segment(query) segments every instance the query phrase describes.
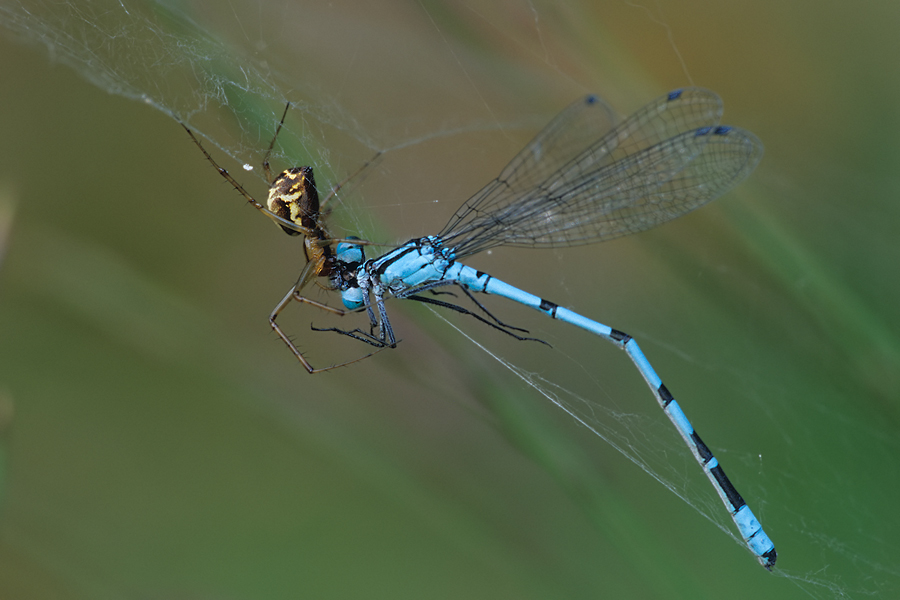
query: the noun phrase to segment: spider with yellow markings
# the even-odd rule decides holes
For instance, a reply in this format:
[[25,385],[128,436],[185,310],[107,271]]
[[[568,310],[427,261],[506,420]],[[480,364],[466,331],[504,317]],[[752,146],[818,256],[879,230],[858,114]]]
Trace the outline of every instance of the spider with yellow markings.
[[318,278],[325,278],[327,283],[318,282],[325,290],[341,289],[345,277],[351,273],[350,264],[335,261],[335,248],[339,243],[351,241],[354,245],[367,244],[363,240],[335,238],[328,233],[324,222],[326,214],[323,209],[345,183],[373,164],[381,156],[379,152],[344,181],[335,186],[325,199],[320,202],[312,168],[307,166],[288,168],[273,178],[269,159],[290,107],[288,102],[262,163],[266,181],[270,184],[266,206],[254,199],[237,180],[215,161],[186,124],[180,123],[196,145],[221,176],[229,182],[252,206],[271,219],[289,235],[304,235],[304,251],[307,262],[297,281],[270,314],[269,321],[272,328],[310,374],[325,371],[357,362],[370,356],[381,349],[357,359],[319,369],[313,367],[276,322],[277,317],[292,300],[311,305],[339,316],[355,311],[335,308],[300,295],[302,289]]

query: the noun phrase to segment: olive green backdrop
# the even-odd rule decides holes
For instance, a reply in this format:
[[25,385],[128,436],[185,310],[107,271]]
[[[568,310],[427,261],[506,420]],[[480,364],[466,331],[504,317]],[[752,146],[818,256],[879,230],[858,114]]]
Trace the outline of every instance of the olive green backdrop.
[[[896,597],[900,590],[898,441],[900,152],[899,4],[893,3],[750,2],[406,3],[175,2],[23,3],[0,2],[0,142],[0,596],[7,598],[791,598]],[[172,116],[188,120],[206,137],[209,150],[259,198],[266,192],[258,167],[285,100],[296,102],[272,165],[313,164],[325,189],[382,149],[388,152],[333,207],[333,230],[391,244],[435,231],[558,111],[585,92],[599,93],[624,115],[668,90],[693,83],[718,91],[725,101],[725,122],[753,130],[767,146],[762,164],[746,183],[711,206],[657,230],[596,246],[544,251],[499,249],[470,261],[480,269],[634,335],[777,544],[778,566],[768,574],[742,546],[712,491],[624,354],[583,333],[502,302],[488,303],[493,312],[554,345],[517,342],[453,314],[443,316],[533,379],[534,388],[422,306],[388,303],[401,345],[345,369],[309,377],[268,329],[267,314],[303,268],[301,245],[254,212],[207,164]],[[365,353],[356,343],[307,329],[332,322],[312,309],[292,306],[283,322],[315,365],[325,365]],[[538,390],[556,395],[587,417],[621,452],[562,414]],[[316,300],[338,302],[323,290],[309,290]]]

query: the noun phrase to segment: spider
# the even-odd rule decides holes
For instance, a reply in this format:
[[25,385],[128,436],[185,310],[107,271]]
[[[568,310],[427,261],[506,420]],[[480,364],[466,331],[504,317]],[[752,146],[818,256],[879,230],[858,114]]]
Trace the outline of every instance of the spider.
[[356,245],[364,245],[370,243],[354,238],[335,238],[330,235],[324,223],[327,213],[322,209],[337,193],[341,187],[377,161],[381,155],[381,150],[346,179],[334,187],[325,199],[320,202],[311,166],[295,167],[284,170],[273,179],[269,159],[291,105],[288,101],[262,163],[266,181],[270,184],[266,207],[250,195],[238,181],[215,161],[186,124],[179,122],[216,171],[255,208],[271,219],[289,235],[304,235],[304,251],[307,263],[295,284],[270,313],[269,322],[272,328],[310,374],[326,371],[358,362],[378,352],[381,348],[360,358],[323,368],[314,368],[276,322],[277,317],[292,300],[311,305],[339,316],[358,311],[339,309],[300,295],[303,288],[318,277],[328,278],[327,284],[318,284],[329,290],[339,289],[343,278],[351,265],[335,260],[335,248],[338,243],[347,242]]

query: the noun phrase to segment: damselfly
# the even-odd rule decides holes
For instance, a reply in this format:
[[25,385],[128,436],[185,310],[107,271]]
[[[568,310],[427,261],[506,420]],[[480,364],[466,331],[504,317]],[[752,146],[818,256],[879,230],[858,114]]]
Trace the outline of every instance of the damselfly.
[[[552,248],[592,243],[643,231],[694,210],[728,191],[752,172],[762,156],[762,143],[750,132],[719,124],[723,106],[717,94],[700,88],[684,88],[661,97],[617,125],[609,106],[590,95],[567,108],[530,142],[497,177],[463,205],[439,234],[416,238],[376,258],[366,259],[362,242],[328,239],[319,217],[319,206],[300,202],[298,215],[276,211],[271,194],[282,195],[273,182],[268,211],[257,203],[222,168],[216,167],[248,200],[286,228],[306,235],[308,264],[300,280],[276,308],[269,321],[309,372],[317,372],[273,322],[278,313],[293,299],[338,313],[366,310],[370,331],[330,329],[381,349],[395,346],[397,341],[385,307],[385,297],[415,300],[446,307],[471,315],[518,338],[514,330],[484,311],[492,321],[461,307],[420,294],[454,284],[473,300],[472,291],[502,296],[590,332],[624,349],[713,485],[751,551],[765,568],[773,567],[777,555],[772,542],[631,336],[457,262],[466,257],[499,245]],[[302,286],[317,275],[328,278],[330,288],[341,292],[345,310],[332,308],[299,295]],[[301,221],[304,212],[312,221]]]

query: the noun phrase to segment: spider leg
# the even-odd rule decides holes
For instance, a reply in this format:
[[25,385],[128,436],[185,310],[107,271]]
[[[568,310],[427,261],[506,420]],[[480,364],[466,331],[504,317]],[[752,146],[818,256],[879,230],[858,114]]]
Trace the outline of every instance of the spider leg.
[[[377,165],[385,151],[379,150],[374,156],[361,165],[358,169],[334,186],[327,196],[320,202],[320,211],[325,219],[331,212],[330,206],[327,210],[324,208],[327,203],[336,196],[341,188],[351,181],[356,179],[371,168]],[[358,178],[357,183],[361,183],[365,177]]]
[[300,296],[299,291],[317,275],[317,264],[309,261],[297,281],[286,295],[276,306],[271,313],[269,318],[270,326],[310,374],[326,371],[358,362],[373,355],[382,349],[384,345],[380,345],[379,350],[353,360],[323,368],[315,368],[299,350],[293,342],[283,331],[276,322],[277,317],[292,300],[302,303],[308,304],[331,313],[341,316],[353,311],[338,309],[316,301]]
[[292,104],[288,101],[286,105],[280,121],[277,127],[263,160],[262,164],[266,181],[271,184],[273,180],[269,162],[269,158],[274,148],[275,143],[281,130],[288,111]]

